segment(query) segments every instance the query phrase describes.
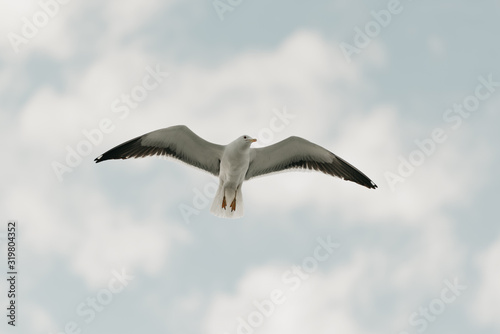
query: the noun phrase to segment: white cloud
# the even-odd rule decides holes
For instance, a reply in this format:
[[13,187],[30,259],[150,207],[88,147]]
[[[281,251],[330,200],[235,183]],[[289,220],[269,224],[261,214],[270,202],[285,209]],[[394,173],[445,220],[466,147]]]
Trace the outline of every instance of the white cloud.
[[[468,143],[479,139],[472,132],[462,129],[459,137],[454,133],[447,132],[448,141],[437,145],[435,153],[428,157],[422,165],[415,168],[415,172],[402,183],[397,184],[392,192],[384,174],[388,171],[397,173],[399,162],[398,155],[407,157],[417,146],[410,142],[410,152],[403,144],[405,124],[396,115],[395,108],[389,106],[376,109],[367,115],[355,114],[343,120],[335,139],[331,139],[331,144],[315,141],[340,156],[358,168],[376,182],[379,188],[375,190],[368,190],[351,182],[332,180],[323,174],[305,175],[294,172],[255,180],[245,186],[246,195],[253,204],[268,211],[285,214],[295,207],[308,207],[325,215],[339,215],[348,219],[347,224],[353,221],[410,224],[419,224],[431,216],[444,214],[443,209],[446,205],[466,202],[472,198],[476,190],[484,185],[488,163],[491,159],[491,148],[485,145],[471,147]],[[414,139],[424,139],[432,129],[421,129],[422,137]],[[307,139],[313,141],[317,134]],[[266,183],[266,192],[261,190]]]
[[[71,53],[77,41],[71,38],[71,29],[69,29],[71,14],[75,13],[76,1],[61,5],[56,1],[19,1],[19,4],[13,6],[13,1],[2,3],[3,22],[2,27],[6,37],[0,47],[3,51],[3,56],[12,61],[23,60],[37,51],[41,51],[54,57],[61,58],[66,56]],[[42,8],[41,3],[47,4],[51,15],[47,14],[46,9]]]
[[45,308],[40,305],[34,303],[28,302],[28,304],[23,308],[26,316],[30,318],[29,326],[31,331],[41,333],[46,333],[51,332],[52,329],[56,327],[56,325],[54,321],[49,313]]
[[[379,264],[380,257],[371,255],[359,254],[348,264],[337,268],[328,274],[314,273],[308,278],[303,280],[295,291],[281,280],[282,274],[290,268],[268,267],[256,268],[249,272],[240,281],[237,289],[233,295],[221,294],[215,297],[205,319],[204,328],[207,333],[237,333],[239,326],[249,326],[260,333],[274,333],[278,332],[295,333],[313,332],[318,333],[328,333],[340,331],[344,333],[368,333],[356,323],[353,313],[353,309],[360,297],[361,286],[365,283],[367,261],[371,261],[372,265]],[[283,291],[283,302],[272,306],[265,306],[268,315],[263,314],[254,303],[265,304],[264,300],[269,301],[273,290]],[[252,325],[259,323],[256,312],[263,315],[260,325]],[[367,287],[363,292],[372,293]]]
[[[226,130],[213,134],[214,138],[222,142],[228,142],[249,129],[259,129],[268,125],[271,109],[286,106],[290,112],[302,115],[301,120],[304,129],[315,127],[327,127],[316,115],[328,110],[334,114],[339,100],[334,94],[327,94],[324,84],[328,82],[338,84],[345,83],[359,85],[357,68],[353,66],[345,66],[342,56],[316,33],[306,31],[295,33],[274,50],[254,52],[237,56],[232,60],[222,64],[215,68],[208,68],[197,65],[189,65],[173,68],[171,82],[176,84],[160,87],[164,96],[161,109],[165,110],[176,111],[176,116],[166,112],[162,115],[155,111],[155,120],[150,120],[151,124],[164,119],[166,124],[176,122],[176,119],[191,120],[193,125],[202,124],[211,129],[220,128],[222,123],[227,125]],[[181,112],[189,116],[180,116]]]
[[498,277],[500,277],[500,239],[496,239],[498,240],[483,252],[477,255],[475,262],[479,270],[480,279],[477,285],[478,289],[474,301],[470,306],[470,313],[473,320],[482,325],[493,326],[500,329],[500,320],[498,317],[498,311],[500,308],[500,288],[498,282]]
[[445,279],[451,279],[461,274],[461,265],[464,254],[454,238],[449,222],[438,220],[429,221],[421,229],[411,229],[412,238],[409,243],[397,247],[398,251],[365,245],[361,248],[346,249],[350,254],[348,261],[335,265],[336,257],[328,259],[328,263],[333,265],[330,270],[321,269],[311,273],[309,278],[303,279],[297,289],[293,290],[290,284],[282,280],[283,274],[291,267],[279,266],[264,266],[255,268],[247,272],[239,281],[234,291],[217,294],[212,300],[204,322],[204,327],[208,333],[235,333],[240,323],[239,316],[249,323],[252,312],[258,310],[253,301],[260,303],[265,299],[270,299],[270,294],[275,288],[283,291],[286,299],[282,304],[276,305],[273,314],[266,318],[257,330],[262,333],[273,333],[277,332],[298,333],[310,332],[325,333],[337,332],[350,333],[399,332],[410,328],[408,321],[410,314],[416,311],[420,306],[427,305],[431,299],[439,297]]
[[2,206],[5,213],[9,216],[19,220],[21,226],[24,249],[31,254],[45,254],[44,259],[53,259],[54,254],[62,254],[74,272],[85,279],[87,284],[93,287],[102,285],[108,278],[110,270],[118,270],[123,267],[131,271],[142,271],[152,276],[167,264],[173,242],[184,242],[188,236],[182,228],[169,224],[152,212],[139,220],[127,210],[113,205],[96,190],[85,187],[67,185],[64,191],[66,198],[62,198],[58,189],[36,191],[32,187],[19,186],[9,194]]
[[183,232],[178,228],[170,226],[162,220],[151,218],[140,221],[134,218],[131,212],[122,209],[106,210],[106,200],[93,193],[85,205],[86,211],[91,210],[79,226],[78,239],[73,240],[74,251],[70,251],[73,269],[80,275],[86,278],[93,286],[97,286],[107,279],[109,272],[123,267],[133,271],[141,270],[152,276],[166,265],[171,251],[172,242],[176,239],[182,239]]
[[[163,125],[187,124],[207,139],[224,143],[232,141],[236,136],[253,129],[257,133],[269,124],[272,115],[271,108],[286,108],[291,113],[297,115],[297,120],[275,138],[289,134],[294,129],[300,129],[304,135],[315,133],[319,128],[326,132],[329,125],[322,117],[328,111],[328,118],[335,118],[341,111],[342,99],[326,92],[324,87],[325,83],[361,85],[357,68],[345,65],[341,54],[315,33],[305,31],[294,34],[275,50],[242,55],[213,69],[191,65],[175,66],[168,60],[155,59],[132,47],[107,52],[83,71],[64,71],[62,80],[70,83],[62,94],[50,87],[41,87],[31,98],[22,111],[20,135],[27,141],[50,150],[49,154],[65,155],[64,145],[74,146],[83,138],[82,130],[95,128],[103,117],[110,117],[116,124],[118,130],[107,136],[106,141],[132,132],[128,129],[134,124],[133,136],[142,131],[151,131]],[[123,93],[129,94],[133,86],[141,83],[147,65],[155,68],[156,64],[172,75],[122,121],[110,110],[112,102]],[[212,131],[221,127],[221,120],[228,126],[225,131]]]
[[[16,34],[27,41],[13,47],[6,38],[0,47],[8,59],[23,59],[37,51],[58,59],[65,59],[81,50],[81,40],[87,35],[91,36],[92,43],[86,43],[88,47],[93,48],[85,51],[91,53],[95,50],[102,52],[115,48],[120,44],[123,37],[134,33],[154,15],[160,10],[168,8],[178,1],[174,0],[165,1],[159,0],[145,2],[135,1],[124,2],[115,0],[105,1],[70,1],[61,5],[57,0],[51,1],[10,1],[2,4],[0,13],[0,30]],[[36,30],[31,37],[23,35],[25,23],[25,17]],[[81,29],[77,24],[86,25],[85,29]],[[50,16],[46,14],[47,10],[51,11]],[[13,52],[15,48],[19,49],[18,53]],[[40,24],[34,17],[40,18]],[[40,2],[47,5],[41,6]]]

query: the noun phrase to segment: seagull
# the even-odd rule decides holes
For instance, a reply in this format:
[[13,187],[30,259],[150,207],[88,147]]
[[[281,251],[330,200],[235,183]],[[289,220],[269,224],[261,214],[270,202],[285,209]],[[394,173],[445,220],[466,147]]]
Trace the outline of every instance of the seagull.
[[209,211],[216,216],[227,218],[243,217],[242,183],[255,177],[293,169],[314,170],[336,177],[359,184],[370,189],[376,189],[377,185],[359,170],[338,156],[320,146],[300,137],[292,136],[270,146],[259,148],[251,148],[251,144],[258,140],[244,134],[227,145],[220,145],[209,142],[200,137],[184,125],[177,125],[150,132],[125,142],[107,151],[95,159],[96,163],[112,159],[120,159],[139,158],[149,156],[163,156],[177,159],[187,164],[205,171],[219,178],[219,186]]

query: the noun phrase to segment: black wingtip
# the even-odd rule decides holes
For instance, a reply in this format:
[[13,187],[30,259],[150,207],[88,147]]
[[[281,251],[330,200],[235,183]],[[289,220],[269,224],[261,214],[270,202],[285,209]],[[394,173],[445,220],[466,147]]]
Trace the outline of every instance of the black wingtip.
[[366,176],[366,179],[350,180],[351,181],[363,186],[369,189],[377,189],[378,187],[375,183],[368,178]]
[[126,159],[130,157],[138,157],[129,154],[131,150],[137,149],[137,146],[140,146],[140,140],[142,137],[137,137],[123,143],[105,152],[93,160],[97,163],[108,160],[119,159]]
[[[365,187],[369,189],[377,189],[378,187],[372,180],[358,169],[343,159],[337,156],[332,153],[332,154],[340,163],[337,170],[336,166],[334,171],[343,176],[341,177],[347,180],[354,182]],[[330,164],[330,168],[334,168],[334,166]]]
[[359,180],[357,181],[353,181],[369,189],[377,189],[378,187],[373,181],[366,176],[367,175],[362,174],[364,180],[363,181]]

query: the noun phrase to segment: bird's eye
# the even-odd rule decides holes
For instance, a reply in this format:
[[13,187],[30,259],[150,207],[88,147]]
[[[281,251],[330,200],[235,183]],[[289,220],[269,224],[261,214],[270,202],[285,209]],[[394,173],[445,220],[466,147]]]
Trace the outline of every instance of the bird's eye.
[[245,139],[247,139],[247,136],[242,137]]

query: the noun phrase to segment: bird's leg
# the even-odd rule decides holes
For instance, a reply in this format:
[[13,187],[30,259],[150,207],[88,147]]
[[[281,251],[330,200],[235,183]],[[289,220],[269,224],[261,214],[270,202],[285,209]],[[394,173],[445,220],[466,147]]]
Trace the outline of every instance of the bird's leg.
[[226,209],[227,204],[225,194],[225,190],[224,188],[223,193],[222,208],[225,209]]
[[237,191],[235,191],[235,196],[230,206],[231,208],[231,212],[235,211],[236,207],[236,195]]

